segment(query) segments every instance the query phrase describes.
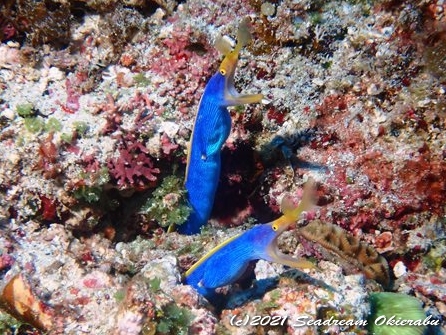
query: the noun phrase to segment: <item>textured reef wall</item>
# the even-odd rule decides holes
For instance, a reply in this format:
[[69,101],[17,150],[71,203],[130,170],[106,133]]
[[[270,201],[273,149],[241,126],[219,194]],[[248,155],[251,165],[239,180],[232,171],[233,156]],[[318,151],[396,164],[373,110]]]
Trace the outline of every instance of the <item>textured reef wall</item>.
[[[379,253],[389,264],[391,282],[387,290],[413,295],[421,301],[425,312],[441,324],[430,333],[446,330],[446,5],[441,0],[413,1],[281,1],[237,0],[233,1],[49,0],[4,0],[0,5],[0,274],[0,331],[5,334],[159,334],[350,334],[367,333],[362,326],[295,326],[299,316],[317,319],[365,320],[369,312],[369,293],[384,289],[343,257],[299,233],[299,227],[315,222],[338,228]],[[245,16],[250,18],[253,41],[241,54],[235,84],[240,91],[264,94],[269,103],[231,108],[232,132],[222,151],[222,170],[211,220],[199,236],[184,236],[166,230],[170,225],[183,223],[190,213],[183,185],[188,144],[202,91],[222,60],[213,43],[221,34],[235,37],[238,24]],[[287,192],[297,201],[301,196],[302,185],[310,176],[317,182],[317,206],[279,239],[282,252],[312,260],[319,269],[301,273],[261,260],[241,282],[219,290],[226,299],[214,308],[180,279],[186,270],[215,245],[258,222],[268,222],[279,216],[280,199]],[[280,324],[235,326],[233,317],[241,321],[246,315],[281,316]]]

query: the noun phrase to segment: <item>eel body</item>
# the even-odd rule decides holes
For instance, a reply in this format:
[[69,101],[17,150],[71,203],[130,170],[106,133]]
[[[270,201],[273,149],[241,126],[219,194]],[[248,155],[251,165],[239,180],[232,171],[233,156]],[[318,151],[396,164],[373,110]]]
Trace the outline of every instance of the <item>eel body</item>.
[[277,244],[278,237],[292,224],[296,222],[302,212],[307,209],[312,203],[308,196],[307,190],[299,206],[293,206],[291,201],[286,196],[282,202],[282,207],[283,215],[277,219],[269,223],[257,225],[250,229],[225,241],[210,251],[205,255],[186,272],[184,279],[184,283],[192,286],[205,297],[212,297],[216,288],[236,282],[244,273],[251,261],[255,261],[260,259],[285,265],[296,268],[315,268],[313,263],[281,253]]
[[186,171],[185,186],[188,192],[188,198],[192,211],[186,222],[178,227],[179,232],[185,234],[195,234],[200,232],[200,228],[207,223],[212,209],[220,175],[221,157],[221,149],[229,135],[231,128],[231,119],[227,107],[259,102],[264,98],[262,94],[244,95],[238,93],[234,86],[234,76],[241,48],[249,42],[251,38],[246,20],[240,24],[237,36],[237,43],[233,50],[225,49],[225,56],[218,70],[211,78],[207,84],[201,99],[195,121],[190,144]]

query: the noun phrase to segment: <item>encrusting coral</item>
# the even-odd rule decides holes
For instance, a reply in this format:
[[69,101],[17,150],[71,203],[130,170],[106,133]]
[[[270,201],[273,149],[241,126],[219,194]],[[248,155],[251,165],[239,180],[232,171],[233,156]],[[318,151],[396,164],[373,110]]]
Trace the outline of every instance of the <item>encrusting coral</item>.
[[390,276],[388,264],[385,258],[377,253],[373,247],[361,241],[348,233],[343,229],[338,226],[315,220],[304,227],[299,229],[298,233],[306,239],[310,241],[315,242],[327,250],[332,252],[342,258],[350,264],[362,270],[368,279],[373,279],[380,283],[386,288],[390,283]]

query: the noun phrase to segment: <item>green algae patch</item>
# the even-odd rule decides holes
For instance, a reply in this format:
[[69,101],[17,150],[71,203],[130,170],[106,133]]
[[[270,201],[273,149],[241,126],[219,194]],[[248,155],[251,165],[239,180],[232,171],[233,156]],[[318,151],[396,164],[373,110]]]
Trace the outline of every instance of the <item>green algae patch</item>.
[[158,224],[163,227],[167,227],[173,225],[178,225],[184,223],[190,214],[191,208],[187,205],[186,192],[182,184],[183,180],[175,176],[170,176],[165,178],[160,186],[154,191],[152,195],[142,207],[140,212],[148,217],[149,219],[157,221]]
[[370,334],[381,335],[422,335],[426,327],[421,323],[427,318],[419,300],[414,297],[403,294],[384,292],[370,294],[371,312],[368,319],[368,325]]

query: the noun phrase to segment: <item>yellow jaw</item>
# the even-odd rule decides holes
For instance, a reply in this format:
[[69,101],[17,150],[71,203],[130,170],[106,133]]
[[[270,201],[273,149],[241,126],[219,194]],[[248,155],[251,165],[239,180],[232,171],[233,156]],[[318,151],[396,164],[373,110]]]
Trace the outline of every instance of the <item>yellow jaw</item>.
[[288,255],[281,253],[277,245],[277,239],[291,224],[295,223],[303,211],[307,210],[314,204],[313,195],[314,183],[313,179],[309,179],[304,188],[302,200],[296,208],[290,197],[284,196],[281,205],[282,216],[275,220],[271,224],[271,228],[275,231],[276,237],[267,247],[267,253],[269,256],[271,261],[300,269],[306,268],[313,269],[317,267],[314,264],[304,259],[297,259]]
[[236,91],[234,84],[234,77],[240,51],[246,45],[250,42],[252,37],[249,28],[249,19],[245,19],[240,23],[237,35],[237,43],[233,50],[227,41],[221,39],[217,41],[216,46],[225,56],[219,68],[219,73],[225,77],[225,101],[230,105],[240,105],[260,102],[263,98],[263,94],[241,95]]

